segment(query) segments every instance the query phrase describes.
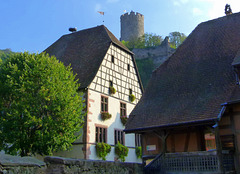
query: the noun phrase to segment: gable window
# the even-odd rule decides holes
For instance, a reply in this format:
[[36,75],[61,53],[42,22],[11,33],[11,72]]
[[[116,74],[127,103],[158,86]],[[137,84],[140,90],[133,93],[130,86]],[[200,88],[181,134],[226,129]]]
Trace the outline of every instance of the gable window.
[[111,58],[111,62],[114,63],[114,56],[112,54]]
[[97,143],[102,142],[106,143],[107,141],[107,128],[105,127],[100,126],[96,126],[96,141]]
[[135,134],[135,146],[141,146],[141,134]]
[[126,104],[125,103],[121,103],[120,101],[120,116],[126,116]]
[[119,143],[118,142],[124,145],[125,143],[125,135],[123,131],[124,130],[120,130],[116,129],[114,131],[114,136],[115,144]]
[[127,67],[128,71],[130,71],[130,64],[128,64]]
[[129,93],[131,96],[132,92],[132,89],[129,89]]
[[113,82],[111,81],[109,81],[109,86],[112,87],[113,87]]
[[101,96],[101,112],[108,112],[108,98],[103,96]]

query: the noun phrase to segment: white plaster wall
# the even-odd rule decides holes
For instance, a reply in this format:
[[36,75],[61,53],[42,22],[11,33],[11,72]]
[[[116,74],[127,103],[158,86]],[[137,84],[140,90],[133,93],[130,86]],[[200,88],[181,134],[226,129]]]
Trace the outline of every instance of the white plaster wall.
[[[99,92],[89,89],[89,99],[91,99],[88,116],[91,121],[91,122],[87,123],[90,128],[90,139],[89,143],[96,143],[95,138],[95,131],[96,124],[100,125],[107,126],[107,143],[112,146],[116,145],[114,143],[114,129],[119,129],[123,130],[125,128],[121,122],[120,117],[120,100],[119,99],[109,95],[103,95],[107,97],[108,97],[108,110],[111,115],[112,113],[112,118],[108,120],[103,121],[100,116],[101,102],[101,98],[102,94]],[[126,162],[137,162],[141,163],[141,159],[137,159],[135,152],[135,135],[133,134],[125,134],[125,145],[130,148],[129,149],[129,153],[127,159],[126,157]],[[91,145],[90,149],[91,151],[89,158],[98,160],[99,158],[96,156],[95,145]],[[124,102],[126,103],[127,111],[127,115],[129,115],[135,105],[131,103],[128,103]],[[112,161],[114,161],[115,154],[114,153],[114,147],[112,147],[111,153],[107,156],[107,160]]]

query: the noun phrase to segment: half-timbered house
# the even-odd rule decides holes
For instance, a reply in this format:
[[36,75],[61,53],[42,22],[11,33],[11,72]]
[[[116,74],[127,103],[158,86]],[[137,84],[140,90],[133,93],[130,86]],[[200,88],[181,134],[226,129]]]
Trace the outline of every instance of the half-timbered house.
[[153,73],[150,82],[141,99],[130,115],[128,122],[125,129],[126,133],[136,133],[142,135],[143,155],[143,160],[154,159],[146,167],[146,172],[153,173],[214,173],[240,172],[239,168],[240,130],[240,90],[239,86],[240,58],[240,13],[236,13],[199,24],[172,56],[157,69]]
[[[71,151],[67,151],[55,153],[55,155],[74,158],[93,159],[99,159],[96,154],[95,146],[97,142],[104,142],[110,144],[112,147],[111,153],[107,156],[107,160],[112,161],[116,160],[114,153],[114,146],[118,141],[129,148],[129,153],[126,162],[142,162],[136,157],[135,150],[135,135],[133,134],[126,135],[123,131],[125,127],[120,118],[122,116],[128,116],[129,114],[141,98],[143,90],[142,86],[136,65],[132,52],[127,49],[105,26],[101,25],[96,27],[75,32],[63,36],[44,51],[55,56],[66,65],[71,64],[72,69],[76,76],[80,85],[80,90],[84,92],[87,113],[85,123],[83,130],[79,131],[82,135],[73,145],[73,149]],[[102,113],[108,113],[112,116],[110,119],[104,120],[102,118]],[[135,100],[131,101],[130,95],[135,95]]]

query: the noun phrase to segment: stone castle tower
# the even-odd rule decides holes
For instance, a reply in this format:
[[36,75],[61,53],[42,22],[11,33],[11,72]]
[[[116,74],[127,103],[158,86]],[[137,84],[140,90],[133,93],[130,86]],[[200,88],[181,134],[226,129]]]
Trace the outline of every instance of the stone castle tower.
[[120,40],[123,40],[128,41],[135,38],[142,37],[140,36],[144,35],[144,16],[141,14],[137,12],[136,13],[132,11],[130,13],[126,13],[120,16],[121,24],[121,36]]

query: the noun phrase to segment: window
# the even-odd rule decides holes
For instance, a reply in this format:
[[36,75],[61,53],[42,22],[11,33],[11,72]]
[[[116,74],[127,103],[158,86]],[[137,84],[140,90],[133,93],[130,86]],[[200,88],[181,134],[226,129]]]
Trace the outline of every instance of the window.
[[135,146],[141,146],[141,134],[135,134]]
[[101,96],[101,112],[108,112],[108,98],[103,96]]
[[130,71],[130,64],[128,64],[127,67],[128,71]]
[[102,142],[106,143],[107,141],[107,128],[102,127],[100,126],[96,126],[96,142],[99,143],[97,142]]
[[114,136],[115,144],[117,144],[118,142],[124,145],[125,143],[125,135],[123,131],[121,130],[117,130],[116,128],[114,134],[115,138]]
[[111,58],[111,62],[114,63],[114,56],[112,54]]
[[126,104],[125,103],[121,103],[120,101],[120,116],[127,116],[126,109]]
[[112,87],[113,87],[113,82],[111,81],[109,81],[109,86]]
[[129,89],[129,93],[131,96],[132,92],[132,89]]

